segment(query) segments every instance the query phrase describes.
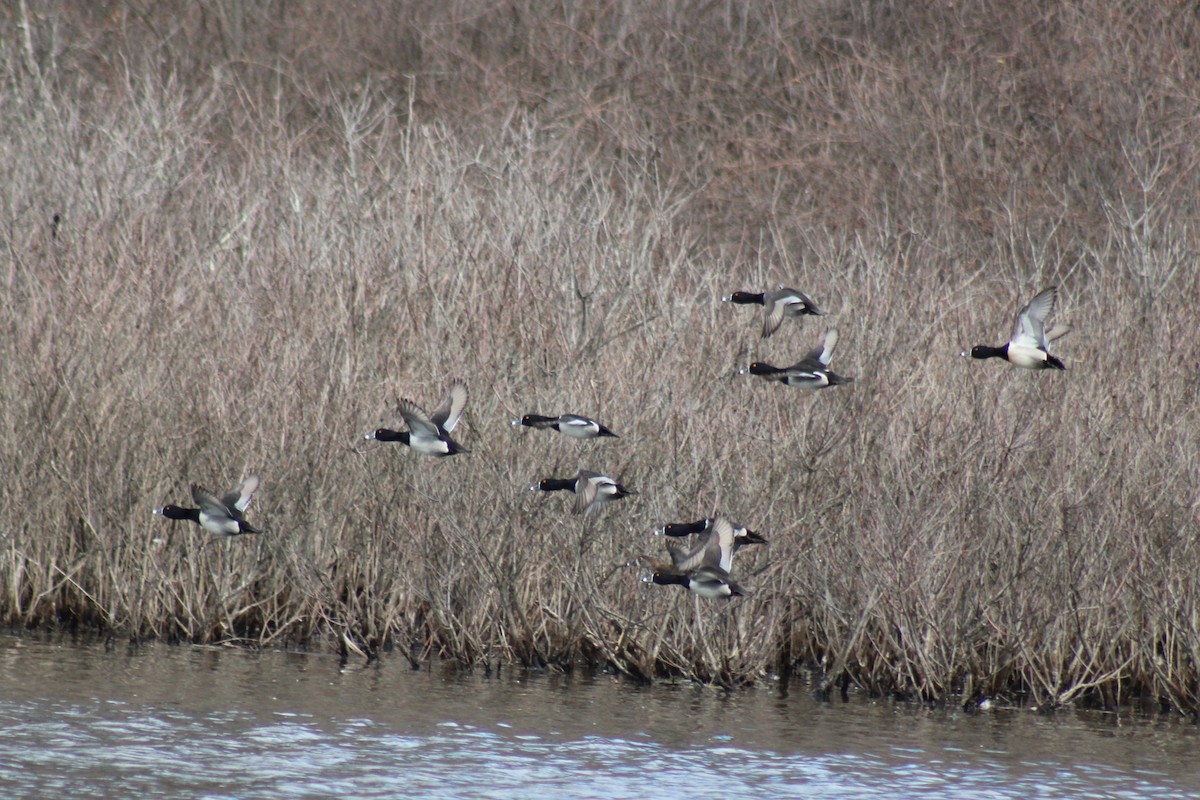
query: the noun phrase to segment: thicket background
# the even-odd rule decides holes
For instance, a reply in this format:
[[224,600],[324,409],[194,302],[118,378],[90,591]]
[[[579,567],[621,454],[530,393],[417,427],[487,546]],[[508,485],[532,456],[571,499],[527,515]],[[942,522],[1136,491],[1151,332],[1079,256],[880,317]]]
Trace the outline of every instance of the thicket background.
[[[696,2],[565,4],[532,0],[421,2],[18,2],[0,7],[0,243],[0,611],[11,626],[76,625],[140,637],[295,646],[331,641],[404,655],[556,665],[607,664],[643,678],[672,673],[733,684],[811,666],[815,680],[934,699],[992,691],[1044,704],[1152,699],[1190,710],[1200,706],[1197,511],[1200,86],[1197,12],[1192,4],[1106,2]],[[722,605],[642,583],[629,559],[662,551],[650,529],[719,512],[766,534],[771,544],[740,553],[734,571],[754,596]],[[1038,375],[958,356],[973,344],[1003,342],[1019,305],[1052,283],[1062,290],[1057,316],[1075,329],[1056,349],[1069,371]],[[398,395],[432,408],[456,377],[472,394],[458,439],[474,452],[442,461],[363,441],[361,433],[394,418]],[[226,542],[150,515],[153,506],[186,500],[192,480],[224,492],[251,470],[264,477],[250,516],[267,534]],[[830,324],[842,332],[833,366],[856,384],[810,394],[735,374],[752,359],[791,364]],[[721,294],[784,284],[806,290],[833,313],[759,340],[756,310],[720,304]],[[583,468],[612,473],[640,493],[586,520],[568,514],[570,498],[528,492],[530,482]],[[531,411],[593,414],[622,438],[580,443],[507,425]]]

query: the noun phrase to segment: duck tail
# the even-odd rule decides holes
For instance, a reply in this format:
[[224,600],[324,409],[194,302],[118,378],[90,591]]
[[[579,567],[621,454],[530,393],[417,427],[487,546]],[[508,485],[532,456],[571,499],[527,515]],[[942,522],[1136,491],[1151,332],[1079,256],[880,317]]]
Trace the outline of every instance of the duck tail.
[[747,597],[753,594],[736,583],[730,582],[728,584],[730,591],[729,600],[736,596],[739,597]]

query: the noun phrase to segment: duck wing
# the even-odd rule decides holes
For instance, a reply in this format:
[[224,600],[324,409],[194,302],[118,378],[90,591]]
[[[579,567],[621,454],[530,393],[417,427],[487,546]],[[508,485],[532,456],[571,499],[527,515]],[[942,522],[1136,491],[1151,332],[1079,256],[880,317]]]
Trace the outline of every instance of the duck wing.
[[818,316],[824,316],[826,312],[819,307],[811,297],[804,292],[790,288],[785,287],[781,287],[780,291],[787,292],[794,301],[790,304],[803,306],[805,312]]
[[600,426],[594,420],[577,414],[566,413],[559,416],[557,419],[560,431],[566,430],[574,432],[579,431],[586,432],[594,429],[598,431]]
[[197,484],[191,484],[192,498],[199,508],[201,512],[211,517],[220,517],[232,518],[230,507],[215,495]]
[[769,292],[764,297],[764,312],[761,338],[766,338],[772,335],[780,326],[784,318],[786,303],[786,292]]
[[428,414],[413,402],[407,399],[401,399],[398,403],[398,410],[412,434],[434,438],[438,438],[440,434],[438,426],[433,422]]
[[822,367],[826,368],[830,365],[834,349],[836,346],[839,336],[837,328],[831,328],[824,335],[819,346],[811,351],[805,358],[814,360]]
[[1064,337],[1072,331],[1072,327],[1066,323],[1062,323],[1056,322],[1046,326],[1044,331],[1047,342],[1050,343]]
[[685,572],[700,566],[701,561],[697,554],[702,555],[703,543],[691,547],[680,539],[672,538],[666,541],[665,545],[675,569]]
[[1045,321],[1054,308],[1057,297],[1057,287],[1052,286],[1038,294],[1017,314],[1010,345],[1024,346],[1045,350],[1047,346],[1045,334]]
[[735,545],[735,535],[732,523],[726,519],[718,519],[712,529],[706,549],[706,566],[716,566],[728,573],[731,569]]
[[228,493],[221,498],[221,502],[229,509],[244,513],[250,505],[253,495],[259,487],[260,479],[258,475],[250,475],[245,478],[237,489]]
[[580,513],[586,511],[597,498],[600,487],[606,483],[613,483],[612,479],[597,473],[581,470],[577,475],[575,486],[576,503],[574,511]]
[[712,597],[721,596],[723,587],[728,587],[728,595],[733,595],[746,593],[739,586],[732,581],[729,573],[720,567],[712,566],[704,566],[689,573],[692,591],[703,596]]
[[430,416],[431,421],[442,428],[448,433],[452,431],[458,423],[467,403],[468,395],[467,388],[461,383],[456,382],[450,388],[447,395]]
[[731,566],[735,538],[732,524],[727,520],[718,518],[707,533],[702,534],[690,550],[676,540],[668,540],[667,546],[675,566],[678,570],[685,571],[715,567],[728,571]]
[[823,372],[828,368],[832,358],[833,350],[838,340],[838,330],[831,329],[823,335],[819,345],[810,351],[797,363],[783,370],[788,376],[804,378]]

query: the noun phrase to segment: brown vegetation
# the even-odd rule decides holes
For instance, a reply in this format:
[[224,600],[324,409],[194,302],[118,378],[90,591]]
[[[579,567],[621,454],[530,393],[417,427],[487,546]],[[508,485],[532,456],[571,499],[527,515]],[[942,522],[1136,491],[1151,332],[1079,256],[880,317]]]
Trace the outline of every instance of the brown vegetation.
[[[812,666],[822,682],[929,699],[994,692],[1044,705],[1084,701],[1112,706],[1147,697],[1192,712],[1200,707],[1200,547],[1197,542],[1200,249],[1200,24],[1192,5],[1010,2],[903,4],[869,2],[566,4],[537,1],[51,3],[23,0],[0,9],[0,183],[4,188],[0,371],[0,610],[11,625],[80,624],[138,637],[300,646],[334,637],[367,651],[394,648],[409,657],[558,665],[605,664],[642,678],[672,673],[731,684]],[[771,538],[739,555],[733,573],[754,595],[724,605],[641,583],[629,560],[662,547],[650,528],[719,511]],[[1001,342],[1020,303],[1052,283],[1062,287],[1057,317],[1076,328],[1057,348],[1067,373],[1035,374],[958,357],[971,344]],[[460,376],[472,394],[456,438],[473,452],[443,460],[362,441],[362,433],[394,418],[395,397],[438,398]],[[224,491],[251,469],[264,477],[249,518],[267,533],[224,542],[150,514],[152,506],[186,499],[191,480]],[[755,358],[791,364],[829,323],[841,330],[836,369],[858,378],[852,386],[805,393],[734,374]],[[584,519],[527,485],[583,467],[611,473],[640,493]],[[831,316],[793,321],[762,342],[756,312],[717,302],[721,294],[782,283],[810,292]],[[592,414],[623,437],[584,443],[506,425],[526,412]]]

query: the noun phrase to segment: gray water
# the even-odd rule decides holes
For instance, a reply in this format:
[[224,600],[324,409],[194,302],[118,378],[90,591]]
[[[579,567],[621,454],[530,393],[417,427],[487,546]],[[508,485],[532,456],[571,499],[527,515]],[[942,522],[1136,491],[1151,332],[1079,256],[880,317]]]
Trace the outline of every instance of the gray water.
[[1017,710],[972,714],[883,701],[817,702],[804,691],[783,692],[777,685],[730,693],[690,685],[637,687],[619,679],[505,672],[500,678],[441,669],[413,672],[401,658],[341,669],[333,656],[158,645],[107,652],[103,645],[0,637],[0,797],[204,797],[208,798],[381,797],[775,798],[780,797],[925,798],[1200,797],[1200,731],[1184,721],[1084,712],[1043,715]]

